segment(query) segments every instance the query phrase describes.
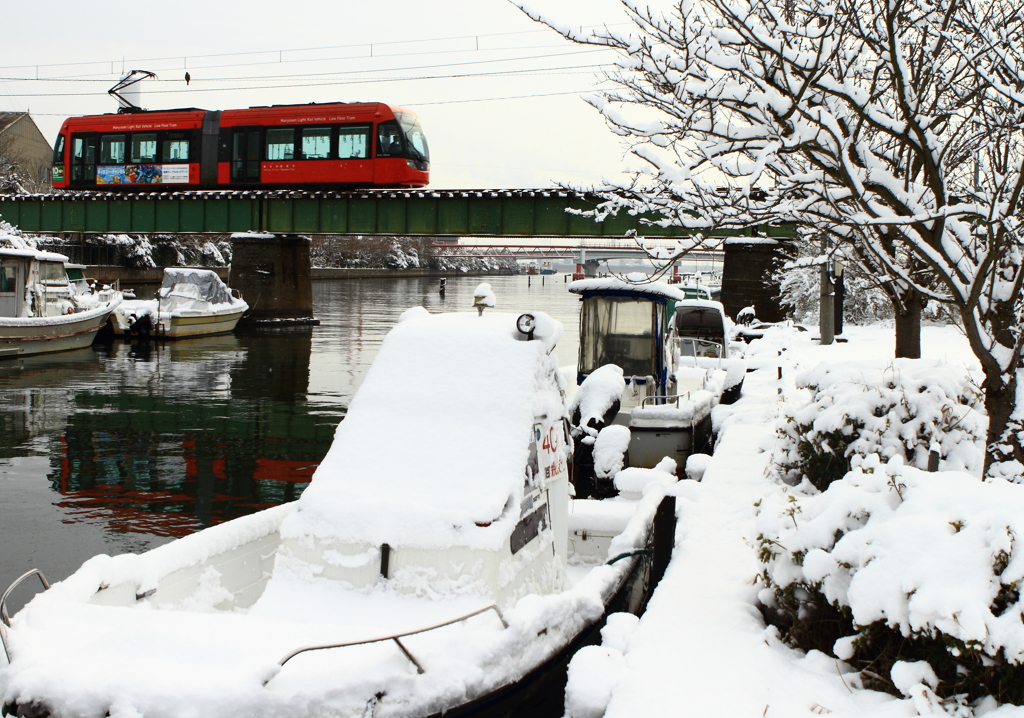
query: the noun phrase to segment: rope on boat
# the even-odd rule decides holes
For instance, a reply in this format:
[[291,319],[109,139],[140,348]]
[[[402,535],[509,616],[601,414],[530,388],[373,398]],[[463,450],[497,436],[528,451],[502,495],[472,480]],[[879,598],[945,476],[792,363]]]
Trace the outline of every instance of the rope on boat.
[[620,554],[607,562],[606,565],[612,565],[620,560],[634,556],[647,555],[651,555],[655,552],[653,548],[645,548],[631,551]]

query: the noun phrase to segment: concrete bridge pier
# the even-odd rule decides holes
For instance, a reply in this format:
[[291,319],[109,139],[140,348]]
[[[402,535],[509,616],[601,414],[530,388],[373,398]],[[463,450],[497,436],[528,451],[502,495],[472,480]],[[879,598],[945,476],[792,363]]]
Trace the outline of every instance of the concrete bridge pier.
[[302,235],[258,233],[250,232],[231,235],[232,259],[228,285],[239,291],[250,308],[241,320],[245,323],[266,323],[319,324],[313,316],[310,250],[311,240]]

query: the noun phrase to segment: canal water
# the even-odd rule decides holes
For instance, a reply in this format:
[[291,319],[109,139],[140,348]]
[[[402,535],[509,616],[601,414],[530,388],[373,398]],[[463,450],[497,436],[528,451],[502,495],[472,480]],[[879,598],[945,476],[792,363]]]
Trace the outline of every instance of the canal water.
[[[0,591],[24,571],[39,567],[50,580],[62,580],[92,555],[143,551],[202,528],[299,497],[329,447],[335,430],[385,336],[405,308],[422,305],[432,312],[470,311],[479,277],[449,277],[445,297],[439,295],[437,278],[320,281],[313,284],[314,313],[320,326],[282,329],[250,329],[226,336],[147,345],[112,340],[73,352],[0,362]],[[556,350],[562,366],[577,363],[579,300],[567,291],[562,275],[482,278],[493,286],[499,312],[545,311],[565,324],[565,333]],[[398,440],[382,425],[379,442],[382,455]],[[37,588],[20,587],[10,606],[16,610]]]

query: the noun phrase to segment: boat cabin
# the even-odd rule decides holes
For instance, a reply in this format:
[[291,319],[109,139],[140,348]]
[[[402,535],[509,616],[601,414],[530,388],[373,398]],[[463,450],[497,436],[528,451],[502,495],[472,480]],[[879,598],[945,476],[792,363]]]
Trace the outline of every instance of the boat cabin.
[[726,334],[724,311],[719,302],[706,301],[690,301],[676,307],[671,323],[671,334],[674,340],[672,348],[680,357],[690,357],[694,356],[714,358],[728,358],[728,345]]
[[73,306],[70,300],[75,292],[69,281],[64,264],[68,257],[58,254],[30,249],[0,247],[0,317],[6,318],[59,316],[68,313]]
[[596,368],[613,363],[622,369],[628,385],[645,387],[644,395],[664,395],[669,380],[665,357],[665,342],[677,302],[686,300],[686,294],[674,287],[656,282],[633,284],[614,278],[575,281],[569,285],[569,291],[580,294],[583,303],[580,322],[580,348],[577,383],[581,384]]

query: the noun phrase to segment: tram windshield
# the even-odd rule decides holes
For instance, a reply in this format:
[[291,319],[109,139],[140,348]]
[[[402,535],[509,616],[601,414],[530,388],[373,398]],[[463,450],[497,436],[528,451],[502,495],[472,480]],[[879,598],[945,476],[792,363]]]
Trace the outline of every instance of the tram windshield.
[[649,301],[639,301],[631,297],[593,296],[585,299],[581,319],[580,374],[588,374],[605,364],[614,364],[622,368],[626,376],[653,376],[656,372],[656,346],[657,304]]
[[426,138],[416,116],[410,113],[402,112],[395,113],[407,141],[407,145],[409,156],[415,159],[429,160],[429,152]]

